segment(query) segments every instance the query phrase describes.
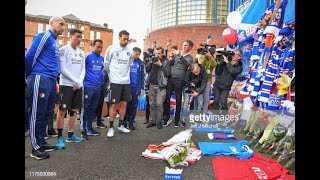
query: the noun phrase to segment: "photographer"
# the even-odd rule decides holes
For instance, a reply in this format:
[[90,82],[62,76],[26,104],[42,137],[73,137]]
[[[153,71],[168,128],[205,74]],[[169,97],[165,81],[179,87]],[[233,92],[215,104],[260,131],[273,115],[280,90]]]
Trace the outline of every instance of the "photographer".
[[158,130],[163,128],[162,121],[163,107],[163,103],[165,99],[166,93],[166,87],[168,82],[168,78],[170,74],[170,66],[168,61],[164,54],[164,49],[161,47],[157,47],[155,51],[156,56],[151,58],[148,63],[145,67],[146,68],[146,72],[149,73],[147,81],[148,84],[149,82],[149,95],[150,111],[151,119],[149,119],[149,124],[148,122],[147,128],[153,127],[153,126],[157,125]]
[[[197,63],[199,62],[195,62],[191,64],[189,69],[186,73],[185,79],[184,80],[184,84],[186,84],[184,103],[182,111],[182,118],[186,119],[187,112],[187,108],[189,104],[190,96],[191,96],[195,99],[199,98],[199,96],[203,95],[204,92],[206,88],[207,82],[207,74],[205,69],[203,65],[199,64]],[[201,110],[201,105],[199,104],[194,104],[195,110]]]
[[211,83],[212,79],[212,71],[217,65],[217,63],[216,58],[212,57],[215,52],[215,47],[210,47],[206,48],[199,52],[198,50],[197,59],[198,63],[204,66],[205,70],[207,74],[207,84],[205,90],[205,91],[202,95],[198,97],[198,101],[194,103],[197,104],[199,104],[205,112],[208,111],[208,107],[210,92]]
[[[217,52],[213,55],[218,59],[218,64],[216,68],[216,80],[214,86],[214,110],[220,110],[220,106],[222,110],[228,110],[227,101],[228,96],[231,89],[232,84],[238,74],[239,75],[242,71],[242,64],[241,60],[242,56],[242,51],[240,50],[233,50],[235,51],[225,52],[220,52],[222,53]],[[227,54],[228,58],[226,56]]]

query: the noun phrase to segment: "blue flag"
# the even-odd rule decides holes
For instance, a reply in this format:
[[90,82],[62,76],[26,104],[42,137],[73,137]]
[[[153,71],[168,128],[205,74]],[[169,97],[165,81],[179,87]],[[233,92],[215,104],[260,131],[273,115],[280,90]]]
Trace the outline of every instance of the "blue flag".
[[263,15],[265,11],[267,8],[267,0],[254,0],[243,15],[242,21],[239,28],[238,29],[238,42],[239,46],[246,44],[244,43],[251,39],[253,35],[256,31],[256,27],[254,25],[258,23]]

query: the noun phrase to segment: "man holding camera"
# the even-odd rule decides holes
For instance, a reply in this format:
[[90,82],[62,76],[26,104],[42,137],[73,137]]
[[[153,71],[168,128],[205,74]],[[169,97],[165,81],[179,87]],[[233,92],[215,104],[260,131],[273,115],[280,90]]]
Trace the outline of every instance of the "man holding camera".
[[[217,66],[217,62],[215,58],[212,56],[215,52],[215,47],[210,47],[201,53],[199,52],[197,56],[198,63],[202,65],[203,65],[207,74],[207,84],[205,90],[203,94],[196,99],[199,101],[195,102],[195,109],[200,109],[202,108],[204,112],[208,111],[208,107],[210,92],[211,83],[212,79],[212,70]],[[197,108],[197,106],[201,106],[199,107]]]
[[[228,96],[231,89],[232,84],[238,74],[239,75],[242,71],[242,64],[241,60],[242,56],[242,51],[240,50],[233,50],[235,51],[231,51],[226,54],[229,58],[228,58],[224,55],[225,53],[222,54],[217,51],[214,55],[217,59],[218,60],[218,64],[216,68],[216,80],[214,86],[214,110],[224,110],[228,110],[227,101]],[[216,57],[219,56],[221,57]]]
[[[184,80],[184,84],[186,84],[186,88],[185,92],[184,103],[182,111],[182,118],[185,119],[187,114],[187,108],[190,104],[189,105],[190,96],[191,96],[196,99],[197,98],[204,93],[207,83],[207,74],[205,69],[203,65],[202,65],[197,62],[195,62],[191,64],[189,69],[186,73],[185,79]],[[200,109],[194,109],[197,110],[202,110]],[[196,105],[193,107],[197,107]],[[197,101],[192,101],[195,102]]]
[[146,73],[149,73],[148,77],[147,82],[149,85],[149,94],[150,112],[151,118],[149,121],[148,125],[145,127],[149,128],[152,127],[156,125],[158,129],[162,129],[163,128],[162,121],[163,107],[163,103],[165,99],[166,93],[166,87],[168,82],[168,78],[170,74],[170,66],[168,61],[164,54],[164,49],[161,47],[157,47],[155,51],[156,56],[151,58],[151,59],[145,67],[146,71]]

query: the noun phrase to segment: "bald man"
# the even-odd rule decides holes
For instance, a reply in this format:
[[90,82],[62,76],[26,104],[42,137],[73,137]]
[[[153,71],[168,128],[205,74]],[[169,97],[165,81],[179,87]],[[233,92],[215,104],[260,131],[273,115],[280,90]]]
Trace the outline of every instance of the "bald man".
[[56,80],[60,71],[59,64],[59,55],[60,55],[57,41],[57,37],[62,34],[65,28],[65,22],[63,18],[59,17],[51,17],[49,21],[50,29],[35,36],[30,47],[25,56],[25,71],[27,79],[27,87],[29,92],[31,107],[29,113],[29,122],[30,124],[29,129],[32,148],[32,153],[29,155],[39,160],[48,158],[51,156],[46,152],[55,150],[56,146],[52,146],[45,142],[45,134],[48,117],[54,110],[54,104],[56,96]]

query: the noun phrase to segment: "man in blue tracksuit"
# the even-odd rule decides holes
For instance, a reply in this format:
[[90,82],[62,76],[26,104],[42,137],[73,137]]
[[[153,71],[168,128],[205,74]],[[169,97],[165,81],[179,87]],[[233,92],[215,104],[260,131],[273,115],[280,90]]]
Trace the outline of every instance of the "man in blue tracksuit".
[[84,95],[83,99],[84,103],[83,120],[82,125],[82,137],[88,139],[87,135],[92,136],[97,136],[101,133],[96,131],[92,128],[92,122],[94,118],[96,109],[100,98],[101,90],[104,80],[104,57],[100,55],[103,47],[103,43],[101,39],[96,39],[93,43],[93,50],[86,55],[86,71],[83,83],[84,85]]
[[133,47],[133,56],[134,60],[130,68],[130,79],[131,91],[132,99],[128,104],[124,121],[123,120],[124,126],[125,127],[127,127],[127,122],[129,122],[129,127],[131,130],[135,130],[135,129],[134,125],[138,102],[138,97],[139,95],[144,93],[144,75],[145,77],[144,70],[144,61],[142,61],[139,57],[141,53],[141,49],[137,47]]
[[56,148],[46,143],[44,138],[46,133],[46,128],[48,117],[54,110],[54,104],[56,96],[56,80],[60,70],[60,64],[59,56],[60,54],[57,42],[57,37],[62,34],[65,28],[65,22],[63,18],[59,17],[51,17],[49,21],[50,27],[49,31],[42,32],[35,36],[29,49],[25,56],[25,71],[27,78],[27,87],[29,92],[31,107],[29,111],[29,121],[30,125],[29,129],[32,148],[32,152],[29,156],[39,159],[45,159],[51,156],[45,151],[52,151]]

